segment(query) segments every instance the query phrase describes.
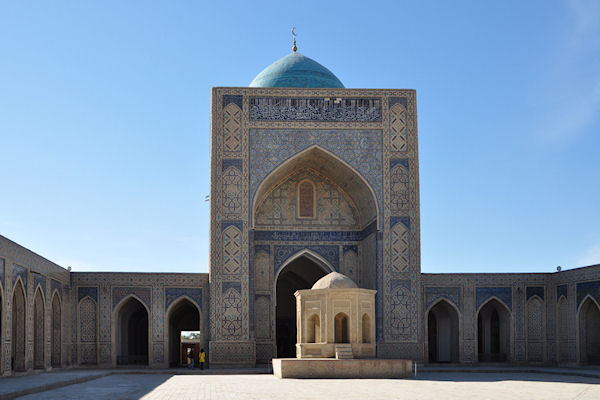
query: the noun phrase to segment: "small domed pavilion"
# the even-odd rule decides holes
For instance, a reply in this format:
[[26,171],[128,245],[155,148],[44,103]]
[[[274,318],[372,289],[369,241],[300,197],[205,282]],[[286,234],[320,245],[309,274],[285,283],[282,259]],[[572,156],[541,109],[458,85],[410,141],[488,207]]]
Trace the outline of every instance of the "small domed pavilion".
[[376,353],[375,328],[375,290],[361,289],[349,277],[337,272],[331,272],[316,282],[311,289],[295,291],[297,316],[297,337],[296,352],[297,358],[323,357],[350,358],[362,358],[375,357]]

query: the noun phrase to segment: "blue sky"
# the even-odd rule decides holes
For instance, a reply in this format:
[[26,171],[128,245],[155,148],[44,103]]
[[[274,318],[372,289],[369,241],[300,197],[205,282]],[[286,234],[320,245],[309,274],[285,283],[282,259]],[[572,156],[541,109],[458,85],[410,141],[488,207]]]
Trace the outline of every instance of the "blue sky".
[[267,65],[291,51],[290,27],[297,26],[299,51],[327,66],[350,88],[413,88],[417,90],[420,155],[422,272],[551,272],[559,265],[566,269],[600,262],[600,1],[579,1],[477,1],[363,2],[341,1],[268,2],[108,1],[4,2],[0,3],[0,162],[3,169],[0,202],[0,233],[55,262],[79,270],[204,272],[208,270],[209,208],[203,197],[209,193],[209,136],[210,88],[216,86],[245,86]]

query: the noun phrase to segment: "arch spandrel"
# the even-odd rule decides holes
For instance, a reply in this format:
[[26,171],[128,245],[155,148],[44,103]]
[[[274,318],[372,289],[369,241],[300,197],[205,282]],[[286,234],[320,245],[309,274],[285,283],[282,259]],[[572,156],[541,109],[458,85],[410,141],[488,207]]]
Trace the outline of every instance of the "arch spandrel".
[[253,200],[252,224],[256,228],[257,210],[273,190],[277,186],[286,180],[286,178],[304,169],[311,169],[332,182],[336,183],[340,190],[347,194],[360,212],[360,223],[363,228],[379,217],[379,209],[374,190],[358,172],[345,162],[326,150],[315,145],[295,155],[282,163],[272,171],[268,175],[259,185],[254,195]]

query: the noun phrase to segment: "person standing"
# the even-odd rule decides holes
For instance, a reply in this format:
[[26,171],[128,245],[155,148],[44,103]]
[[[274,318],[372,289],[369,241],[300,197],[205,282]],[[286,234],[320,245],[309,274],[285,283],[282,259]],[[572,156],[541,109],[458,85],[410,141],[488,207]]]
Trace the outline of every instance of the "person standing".
[[189,348],[188,351],[188,360],[189,358],[188,368],[194,369],[194,352],[192,348]]
[[201,370],[205,369],[204,368],[205,356],[205,352],[203,348],[200,350],[199,357],[199,361]]

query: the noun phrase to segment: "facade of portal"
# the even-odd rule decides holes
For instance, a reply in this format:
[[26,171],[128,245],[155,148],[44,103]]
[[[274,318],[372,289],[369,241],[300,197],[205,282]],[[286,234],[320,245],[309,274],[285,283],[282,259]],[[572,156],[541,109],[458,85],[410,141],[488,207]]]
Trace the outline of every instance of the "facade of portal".
[[212,90],[211,131],[210,259],[209,274],[71,272],[0,236],[0,372],[5,375],[18,371],[74,366],[144,365],[159,368],[181,364],[180,331],[199,331],[211,366],[266,364],[274,357],[295,357],[296,332],[295,291],[311,288],[316,281],[332,272],[340,272],[352,279],[360,288],[376,290],[374,328],[377,357],[410,359],[422,362],[497,362],[566,364],[600,363],[600,265],[554,273],[518,274],[421,274],[420,260],[419,180],[416,91],[401,89],[346,89],[328,69],[298,53],[293,53],[268,67],[247,87],[217,87]]

